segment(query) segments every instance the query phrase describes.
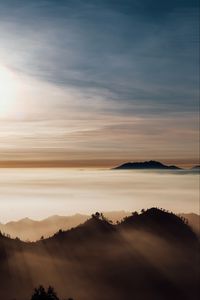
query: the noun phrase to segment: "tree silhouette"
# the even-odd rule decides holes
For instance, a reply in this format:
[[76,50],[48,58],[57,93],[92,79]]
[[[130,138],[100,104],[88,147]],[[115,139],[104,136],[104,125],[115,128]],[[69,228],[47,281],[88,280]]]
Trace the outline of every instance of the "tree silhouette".
[[59,299],[53,287],[49,286],[46,292],[43,286],[39,286],[39,287],[35,289],[33,294],[31,298],[31,300],[59,300]]
[[94,218],[99,219],[100,219],[100,214],[101,213],[97,212],[91,216]]
[[53,287],[49,286],[49,287],[47,291],[47,299],[50,300],[59,300],[59,298],[57,296],[56,292],[55,292]]
[[138,216],[138,212],[137,211],[133,211],[135,212],[132,212],[132,216]]
[[47,296],[46,292],[43,286],[39,286],[39,288],[35,288],[34,293],[31,298],[31,300],[46,300],[48,299]]

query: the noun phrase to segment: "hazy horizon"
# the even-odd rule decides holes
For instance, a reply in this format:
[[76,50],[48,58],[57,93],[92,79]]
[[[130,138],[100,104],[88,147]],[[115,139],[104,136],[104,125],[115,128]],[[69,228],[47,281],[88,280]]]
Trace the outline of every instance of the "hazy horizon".
[[91,214],[97,211],[107,211],[122,210],[133,211],[156,206],[171,210],[176,213],[193,212],[199,212],[199,175],[172,172],[132,171],[115,171],[99,169],[67,169],[63,168],[35,169],[24,168],[26,169],[0,169],[0,212],[1,210],[0,222],[28,217],[35,219],[39,219],[58,214],[65,215],[77,213]]
[[[79,212],[68,214],[51,214],[47,216],[39,218],[35,218],[28,216],[20,217],[22,218],[10,219],[6,220],[3,222],[2,223],[0,219],[0,224],[3,225],[9,224],[11,222],[19,222],[25,220],[30,220],[36,222],[40,222],[45,221],[52,218],[57,217],[65,217],[73,217],[77,215],[83,216],[87,216],[88,218],[88,219],[92,217],[92,214],[94,214],[98,211],[94,210],[93,212],[89,213],[83,213]],[[128,215],[128,216],[132,214],[134,212],[130,210],[129,211],[121,209],[122,210],[115,210],[99,211],[100,213],[107,214],[114,213],[112,214],[123,213]],[[193,214],[199,216],[200,216],[200,214],[198,211],[194,212],[187,210],[189,211],[184,212],[180,211],[180,212],[172,210],[166,210],[178,215]],[[151,207],[147,207],[146,210],[153,208],[153,206],[149,206]],[[162,207],[158,207],[158,209],[162,209],[164,210],[166,209]],[[136,211],[139,213],[141,213],[141,209],[140,209]],[[117,221],[121,221],[120,217]]]
[[[46,160],[4,160],[0,161],[0,168],[44,168],[42,167],[49,168],[100,168],[98,169],[106,168],[108,169],[113,168],[127,162],[136,162],[149,161],[154,159],[138,159],[140,158],[134,159],[129,158],[125,159],[118,159],[113,160],[109,159],[83,160]],[[157,158],[156,160],[164,164],[169,165],[175,165],[181,168],[189,169],[195,166],[199,165],[200,161],[198,160],[177,160],[161,159]]]

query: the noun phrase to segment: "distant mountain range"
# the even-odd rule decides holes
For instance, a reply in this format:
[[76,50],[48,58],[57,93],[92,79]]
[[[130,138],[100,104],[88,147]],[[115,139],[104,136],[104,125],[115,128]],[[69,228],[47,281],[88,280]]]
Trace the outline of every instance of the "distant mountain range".
[[149,300],[160,299],[193,300],[198,299],[198,264],[195,259],[198,255],[198,239],[184,219],[160,209],[152,208],[139,214],[135,213],[127,217],[116,225],[111,224],[101,213],[96,213],[84,223],[68,231],[59,230],[56,234],[49,238],[33,243],[27,243],[16,239],[12,239],[0,234],[0,299],[6,300],[15,299],[26,300],[31,299],[32,290],[40,284],[44,286],[53,285],[62,299],[89,300],[87,299],[104,300],[116,299],[114,300],[131,299]]
[[[29,218],[25,218],[18,221],[12,221],[5,224],[0,223],[0,231],[9,235],[13,238],[17,237],[25,241],[34,241],[39,240],[42,236],[46,238],[47,237],[51,236],[60,229],[64,230],[68,230],[79,225],[91,217],[88,215],[80,214],[76,214],[71,216],[61,216],[55,215],[39,221],[36,221]],[[130,212],[120,211],[115,211],[111,212],[105,212],[104,215],[110,220],[114,223],[121,220],[125,217],[131,214]]]
[[[162,163],[158,161],[150,160],[151,161],[137,162],[127,162],[123,164],[113,168],[113,170],[149,170],[182,170],[186,171],[186,169],[181,168],[174,165],[167,165]],[[195,166],[188,170],[187,168],[187,171],[195,171],[200,169],[199,166]]]
[[[42,236],[45,238],[52,236],[56,232],[61,229],[62,230],[68,230],[77,226],[87,221],[91,217],[88,215],[76,214],[71,216],[61,216],[55,215],[39,221],[37,221],[27,218],[22,219],[18,221],[14,221],[3,224],[0,223],[0,230],[1,232],[9,235],[10,237],[15,238],[17,237],[24,241],[34,241],[39,240]],[[191,212],[190,214],[179,214],[187,219],[189,224],[193,230],[197,235],[200,235],[200,230],[199,226],[200,222],[200,216]],[[121,211],[114,211],[112,212],[104,212],[104,216],[109,220],[115,224],[116,223],[131,215],[131,212]]]

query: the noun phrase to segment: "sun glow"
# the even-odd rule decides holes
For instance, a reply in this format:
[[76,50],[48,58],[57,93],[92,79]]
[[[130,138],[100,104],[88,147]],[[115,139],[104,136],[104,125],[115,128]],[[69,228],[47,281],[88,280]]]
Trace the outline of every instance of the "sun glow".
[[15,105],[17,94],[17,84],[16,79],[14,74],[6,68],[0,65],[0,118],[5,118],[9,117],[13,110]]

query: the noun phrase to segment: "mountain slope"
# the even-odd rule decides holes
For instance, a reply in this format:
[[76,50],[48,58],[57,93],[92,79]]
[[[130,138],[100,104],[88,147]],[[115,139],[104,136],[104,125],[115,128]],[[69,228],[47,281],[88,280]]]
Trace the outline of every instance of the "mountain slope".
[[[0,231],[9,235],[14,238],[17,237],[25,241],[29,240],[30,241],[34,241],[39,240],[42,236],[45,238],[51,236],[60,229],[64,230],[68,230],[81,224],[85,222],[89,217],[88,215],[77,214],[70,216],[59,216],[57,215],[51,216],[43,220],[39,221],[32,220],[28,218],[25,218],[18,221],[14,221],[4,224],[0,224]],[[114,211],[112,212],[105,212],[104,214],[107,218],[115,223],[131,213],[123,211]]]
[[171,299],[197,299],[198,283],[197,278],[198,266],[196,260],[198,252],[198,241],[191,229],[179,217],[164,211],[153,208],[128,217],[118,225],[111,225],[105,217],[97,213],[85,222],[77,227],[67,231],[60,231],[50,238],[33,243],[27,243],[5,237],[0,234],[0,299],[8,300],[13,299],[26,300],[30,298],[33,288],[41,284],[45,286],[53,285],[62,298],[72,297],[79,300],[111,300],[132,299],[149,300],[160,299],[164,300]]
[[167,212],[167,211],[155,208],[152,208],[145,211],[141,214],[136,213],[133,215],[125,218],[119,225],[120,228],[143,230],[148,231],[163,237],[177,241],[185,242],[186,241],[191,243],[196,242],[197,238],[195,234],[192,230],[187,224],[187,221],[176,215],[172,213]]

